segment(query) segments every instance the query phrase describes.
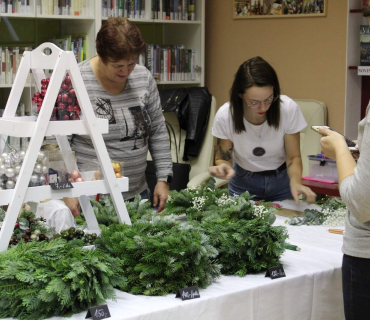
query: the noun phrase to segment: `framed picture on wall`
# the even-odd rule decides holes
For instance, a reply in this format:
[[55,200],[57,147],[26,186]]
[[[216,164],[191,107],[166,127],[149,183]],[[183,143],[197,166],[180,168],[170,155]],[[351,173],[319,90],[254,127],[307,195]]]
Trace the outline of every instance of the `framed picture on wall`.
[[327,0],[233,0],[233,18],[236,19],[263,18],[280,18],[315,17],[326,16]]

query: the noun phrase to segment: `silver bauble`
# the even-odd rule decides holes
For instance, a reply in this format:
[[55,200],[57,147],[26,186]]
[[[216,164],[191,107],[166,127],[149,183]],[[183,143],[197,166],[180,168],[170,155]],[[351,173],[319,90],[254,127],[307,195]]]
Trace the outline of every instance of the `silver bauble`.
[[10,168],[14,166],[14,162],[12,158],[11,157],[7,157],[4,161],[4,164],[6,168]]
[[42,232],[38,229],[37,229],[34,231],[34,235],[39,236],[41,233]]
[[37,235],[33,234],[30,236],[30,239],[33,241],[37,241],[38,237]]
[[31,178],[30,179],[31,183],[36,184],[38,182],[39,178],[37,174],[32,174]]
[[5,174],[6,170],[5,164],[1,164],[0,167],[0,174]]
[[43,166],[42,169],[42,173],[47,174],[48,172],[48,167],[47,166]]
[[19,173],[21,169],[21,166],[20,165],[16,165],[14,168],[16,174],[20,174]]
[[6,188],[9,189],[13,189],[15,186],[15,182],[10,180],[9,179],[6,183]]
[[44,165],[48,164],[48,158],[46,155],[41,162],[42,165]]
[[19,152],[19,155],[22,161],[24,159],[26,152],[23,150]]
[[8,156],[8,153],[4,152],[3,154],[2,152],[1,158],[3,162]]
[[17,181],[19,177],[19,175],[17,175],[14,177],[14,181]]
[[21,163],[22,160],[19,154],[17,153],[13,153],[12,156],[14,163],[18,164]]
[[43,163],[41,162],[44,160],[45,156],[45,152],[41,151],[39,151],[37,158],[37,162]]
[[42,184],[44,184],[46,179],[44,175],[40,175],[39,178],[38,182],[40,182],[40,184],[44,185]]
[[36,164],[34,168],[34,172],[37,173],[41,173],[42,171],[42,166],[40,164]]
[[15,172],[14,168],[7,168],[5,174],[6,176],[10,178],[15,176]]

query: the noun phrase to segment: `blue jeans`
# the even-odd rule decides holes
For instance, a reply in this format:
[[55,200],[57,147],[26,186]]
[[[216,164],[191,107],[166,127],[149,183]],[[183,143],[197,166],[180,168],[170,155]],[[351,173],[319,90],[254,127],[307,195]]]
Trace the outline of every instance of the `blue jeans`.
[[[140,193],[141,199],[141,200],[148,199],[149,201],[150,197],[150,191],[148,187],[147,189],[146,189],[142,192]],[[126,201],[133,202],[135,198],[135,197],[131,198]]]
[[345,316],[346,320],[356,320],[369,319],[370,317],[370,259],[361,258],[349,256],[344,254],[342,266],[342,275],[343,295]]
[[268,175],[261,173],[248,171],[241,167],[235,162],[233,166],[235,173],[234,177],[229,182],[229,191],[231,195],[235,194],[240,195],[246,191],[255,196],[252,200],[278,201],[286,199],[293,198],[290,189],[290,181],[287,173],[287,169],[282,170],[276,169],[273,173]]

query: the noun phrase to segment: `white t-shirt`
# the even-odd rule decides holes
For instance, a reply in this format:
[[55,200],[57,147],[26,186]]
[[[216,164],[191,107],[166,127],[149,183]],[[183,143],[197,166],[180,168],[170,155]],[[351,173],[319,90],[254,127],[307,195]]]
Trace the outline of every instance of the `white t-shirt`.
[[229,102],[225,103],[218,111],[215,118],[212,130],[212,134],[218,138],[231,140],[234,145],[233,157],[237,164],[246,170],[257,172],[276,169],[282,165],[286,160],[286,155],[284,145],[284,135],[297,133],[307,126],[307,124],[299,107],[292,99],[284,95],[280,95],[280,122],[278,131],[273,127],[268,126],[267,121],[260,125],[254,125],[250,123],[244,118],[244,123],[246,130],[238,135],[233,129],[232,117],[229,106]]
[[36,216],[44,218],[49,227],[53,227],[58,234],[62,230],[67,229],[76,225],[74,218],[69,208],[65,205],[64,201],[60,200],[52,200],[45,203],[39,203],[37,207]]

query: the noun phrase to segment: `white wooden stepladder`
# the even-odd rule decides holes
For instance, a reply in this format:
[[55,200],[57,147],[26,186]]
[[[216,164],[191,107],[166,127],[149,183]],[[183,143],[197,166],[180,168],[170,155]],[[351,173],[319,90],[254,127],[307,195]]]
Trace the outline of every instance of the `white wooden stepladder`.
[[[47,199],[61,199],[65,197],[78,197],[90,232],[100,233],[97,221],[88,197],[86,196],[99,193],[111,195],[120,223],[132,224],[129,217],[121,192],[128,191],[128,177],[116,178],[103,138],[102,133],[108,133],[108,119],[97,119],[93,109],[73,52],[67,52],[60,49],[52,43],[44,43],[32,51],[24,53],[2,118],[0,118],[0,136],[31,137],[27,151],[14,189],[0,190],[0,206],[9,204],[0,233],[0,252],[7,249],[22,203],[30,201],[39,201]],[[55,136],[62,152],[71,150],[66,136],[73,134],[90,134],[105,180],[89,181],[72,183],[74,188],[55,191],[48,185],[36,187],[28,187],[33,170],[44,136]],[[41,90],[41,79],[45,77],[43,69],[53,69],[51,79],[38,116],[15,117],[18,104],[30,70],[35,78],[37,86]],[[69,73],[82,113],[83,120],[57,121],[50,121],[53,108],[66,72]],[[66,156],[65,161],[69,172],[78,168],[76,163],[68,162]],[[43,52],[47,48],[51,48],[51,54],[47,55]]]

